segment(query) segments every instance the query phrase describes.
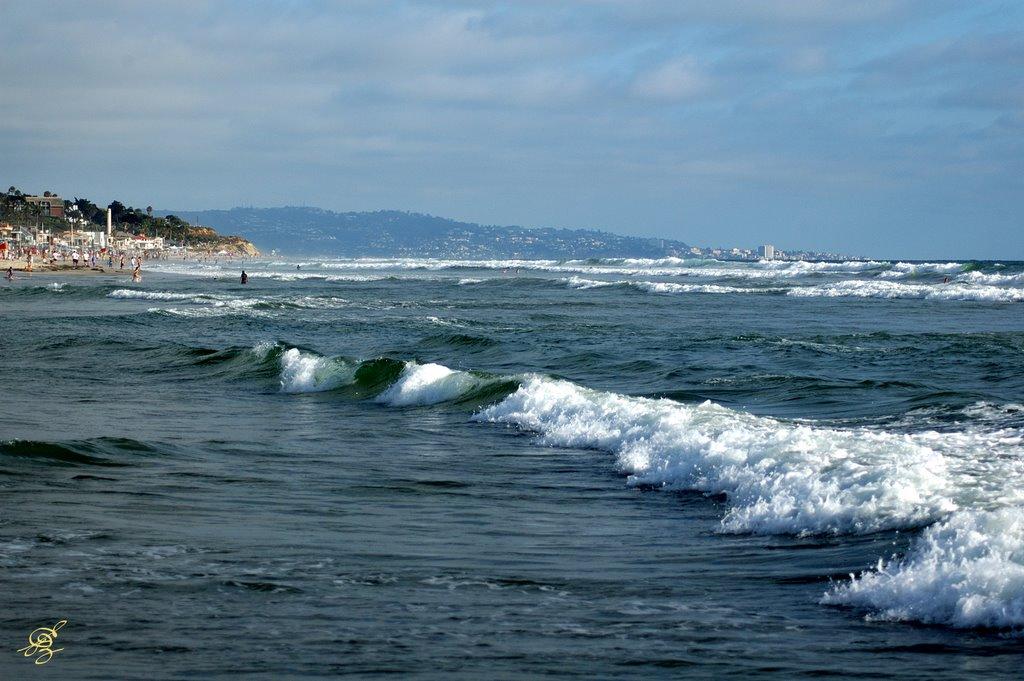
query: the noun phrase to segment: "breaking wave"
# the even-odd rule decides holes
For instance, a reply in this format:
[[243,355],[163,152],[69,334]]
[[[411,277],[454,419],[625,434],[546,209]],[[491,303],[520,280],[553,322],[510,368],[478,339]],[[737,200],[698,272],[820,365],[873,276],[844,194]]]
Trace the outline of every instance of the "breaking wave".
[[575,277],[565,280],[569,288],[582,290],[611,287],[627,287],[650,293],[668,294],[673,293],[699,293],[722,294],[730,293],[749,294],[760,294],[784,292],[786,289],[756,288],[751,288],[728,286],[713,284],[685,284],[670,282],[638,281],[613,281],[593,280]]
[[927,528],[915,542],[905,557],[879,562],[875,569],[850,578],[849,582],[835,586],[822,597],[823,604],[847,606],[868,612],[868,618],[945,625],[960,628],[1024,628],[1024,509],[1016,507],[989,511],[966,511],[955,513],[946,520]]
[[[536,375],[502,376],[387,358],[364,361],[333,357],[279,344],[263,344],[247,352],[276,377],[280,391],[290,393],[339,391],[397,408],[448,403],[472,403],[482,407],[473,420],[508,424],[539,434],[542,444],[586,448],[611,452],[632,485],[727,495],[730,507],[722,522],[723,531],[768,534],[828,534],[861,533],[926,525],[959,508],[976,506],[982,500],[1007,505],[1024,501],[1024,492],[1016,491],[1012,481],[1024,478],[1024,447],[1019,429],[1008,428],[986,431],[896,433],[872,428],[838,428],[753,415],[708,402],[698,405],[591,390],[563,380]],[[205,356],[196,362],[211,363]]]
[[435,404],[455,400],[479,388],[484,380],[467,372],[452,370],[442,365],[432,363],[424,364],[409,363],[395,382],[377,397],[376,401],[393,406],[418,406]]
[[[347,306],[348,300],[343,298],[330,296],[277,296],[255,297],[234,297],[222,294],[202,293],[182,293],[128,289],[117,289],[109,293],[108,297],[117,299],[184,303],[215,308],[226,308],[230,310],[308,309],[333,309]],[[150,308],[151,312],[160,312],[180,316],[200,317],[205,316],[216,316],[216,312],[192,310],[185,308]]]
[[925,524],[956,508],[948,465],[942,454],[906,435],[812,427],[742,413],[708,402],[696,406],[589,390],[565,381],[531,377],[517,392],[473,417],[479,420],[510,424],[540,434],[543,444],[611,451],[631,484],[727,495],[730,507],[721,524],[724,531],[775,534],[863,533]]
[[303,352],[295,348],[290,348],[280,354],[281,371],[280,376],[280,384],[282,392],[295,393],[318,392],[330,390],[351,382],[354,377],[356,367],[342,359],[334,359]]
[[841,297],[864,298],[996,302],[1024,302],[1024,288],[1008,288],[991,285],[955,283],[939,284],[912,284],[880,280],[847,280],[828,284],[779,287],[748,287],[714,284],[683,283],[636,280],[594,280],[574,276],[564,280],[569,288],[581,290],[616,287],[636,289],[647,293],[664,294],[704,293],[719,294],[786,294],[790,296],[808,298],[834,298]]
[[835,427],[754,415],[708,402],[692,404],[599,391],[545,375],[503,376],[453,369],[440,364],[381,358],[365,361],[331,357],[278,342],[200,355],[194,363],[224,368],[233,374],[267,378],[283,393],[326,393],[372,401],[385,407],[410,408],[447,404],[469,409],[473,421],[508,425],[536,436],[541,445],[609,452],[630,486],[663,490],[694,491],[725,497],[726,509],[719,528],[726,533],[805,535],[867,534],[885,530],[927,528],[904,557],[880,562],[875,569],[832,586],[821,602],[861,609],[874,618],[914,620],[960,627],[1024,628],[1024,434],[1015,420],[1019,405],[976,404],[965,408],[993,415],[955,432],[896,432],[868,427]]
[[[282,261],[251,262],[249,276],[253,283],[271,279],[281,282],[304,281],[312,284],[369,286],[428,281],[439,286],[467,286],[492,282],[523,286],[556,281],[578,290],[618,288],[656,294],[782,294],[810,298],[908,299],[1007,303],[1024,302],[1024,264],[1013,262],[912,262],[869,260],[827,261],[749,261],[667,257],[663,258],[603,258],[568,260],[387,258],[333,259],[295,264]],[[238,263],[157,263],[152,268],[158,271],[234,281]],[[111,297],[161,299],[158,292],[134,292],[122,288]],[[162,298],[197,304],[196,296],[181,293],[179,298]]]
[[974,285],[954,283],[930,285],[922,284],[911,284],[887,281],[847,280],[825,285],[793,288],[788,291],[788,295],[802,297],[847,297],[895,299],[900,298],[911,298],[932,300],[1008,302],[1024,302],[1024,289],[1003,288],[989,285]]

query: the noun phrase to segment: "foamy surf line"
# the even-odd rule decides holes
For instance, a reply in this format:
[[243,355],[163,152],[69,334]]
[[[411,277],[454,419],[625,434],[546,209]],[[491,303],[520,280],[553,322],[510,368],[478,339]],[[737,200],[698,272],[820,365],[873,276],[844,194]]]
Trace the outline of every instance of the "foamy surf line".
[[696,293],[717,294],[735,293],[740,294],[768,294],[785,292],[787,289],[775,288],[751,288],[728,286],[712,284],[686,284],[670,282],[663,282],[628,280],[609,281],[605,280],[593,280],[577,277],[572,277],[564,280],[569,288],[581,290],[597,289],[615,287],[631,288],[648,293],[663,294]]
[[[707,402],[697,405],[592,390],[567,381],[536,375],[499,377],[452,369],[439,364],[386,360],[401,367],[373,398],[379,403],[394,406],[425,406],[458,400],[488,384],[503,382],[518,387],[470,417],[476,421],[507,424],[538,435],[544,445],[600,450],[613,453],[629,484],[727,495],[731,506],[721,523],[723,531],[768,534],[831,534],[862,533],[927,525],[960,508],[998,498],[1003,504],[1024,503],[1024,494],[1013,491],[1024,470],[1014,462],[1024,457],[1024,434],[1011,428],[943,433],[931,431],[901,434],[870,428],[833,428],[754,415]],[[280,390],[295,393],[328,391],[351,382],[363,363],[290,348],[279,353]],[[276,346],[258,346],[253,352],[262,359]]]
[[875,569],[851,576],[849,581],[832,587],[821,599],[822,604],[851,607],[866,612],[869,619],[897,621],[915,621],[961,628],[1013,629],[1019,635],[1024,627],[1024,508],[1014,507],[990,511],[964,511],[955,513],[946,520],[927,528],[915,542],[906,556],[888,561],[880,560]]
[[383,406],[405,408],[459,402],[494,385],[511,385],[469,418],[473,421],[507,425],[536,435],[545,446],[589,449],[611,453],[630,485],[666,490],[689,490],[726,495],[728,508],[719,525],[723,533],[814,535],[868,534],[882,530],[926,528],[907,554],[834,586],[822,596],[821,603],[855,608],[876,619],[911,620],[955,627],[1024,628],[1024,494],[1021,489],[1024,436],[1020,429],[972,430],[950,434],[931,432],[904,434],[861,428],[831,428],[752,415],[708,402],[697,405],[599,391],[544,376],[494,377],[431,364],[382,359],[358,362],[275,344],[261,344],[250,351],[259,363],[275,361],[282,393],[325,392],[352,385],[369,366],[374,392],[360,394]]
[[1024,512],[1018,505],[991,512],[956,509],[977,501],[967,489],[990,486],[1000,478],[1006,488],[989,491],[993,498],[1019,502],[1020,469],[1010,462],[997,472],[994,461],[1018,461],[1023,454],[1020,431],[999,430],[993,433],[959,433],[948,443],[937,432],[912,435],[803,426],[738,412],[708,402],[694,406],[589,390],[565,381],[536,377],[527,380],[515,394],[473,416],[476,420],[505,423],[539,434],[543,444],[611,451],[631,484],[725,494],[730,507],[721,522],[722,531],[773,534],[868,533],[884,529],[913,528],[935,522],[906,556],[834,587],[822,597],[822,603],[853,606],[876,618],[910,620],[960,627],[992,627],[1007,629],[1024,626]]
[[806,298],[918,299],[940,301],[964,301],[1009,303],[1024,302],[1024,289],[981,284],[948,283],[944,284],[908,284],[890,281],[868,280],[849,280],[815,286],[755,287],[742,287],[714,284],[684,284],[680,283],[636,280],[594,280],[574,276],[563,280],[569,288],[579,290],[615,288],[629,288],[653,294],[784,294],[795,297]]
[[[107,297],[116,299],[158,302],[185,303],[194,305],[237,310],[289,308],[306,309],[332,309],[348,306],[348,299],[329,296],[277,296],[255,297],[234,297],[221,294],[207,293],[183,293],[129,289],[117,289],[107,294]],[[151,308],[151,311],[180,312],[181,308],[175,309]],[[190,316],[187,312],[181,316]]]
[[983,284],[942,283],[934,284],[910,284],[887,281],[848,280],[825,285],[793,288],[788,291],[788,295],[799,297],[842,297],[896,299],[900,298],[951,301],[1003,302],[1024,302],[1024,289],[1016,288],[1007,288]]

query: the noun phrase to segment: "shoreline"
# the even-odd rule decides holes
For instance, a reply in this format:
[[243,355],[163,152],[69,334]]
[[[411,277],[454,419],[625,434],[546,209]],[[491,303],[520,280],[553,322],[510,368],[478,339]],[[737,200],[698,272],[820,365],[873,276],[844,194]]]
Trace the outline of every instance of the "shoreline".
[[[112,267],[103,266],[91,267],[83,264],[76,268],[71,263],[61,262],[52,266],[48,260],[33,261],[31,270],[27,269],[28,264],[25,258],[8,260],[0,260],[0,278],[10,267],[18,276],[38,274],[102,275],[120,275],[131,276],[132,270],[126,261],[123,269],[119,268],[117,263]],[[151,261],[142,259],[142,273],[147,271],[146,264]],[[241,259],[237,261],[242,267],[249,259]],[[170,260],[161,258],[152,260],[154,262],[166,262]]]
[[127,266],[123,269],[100,267],[93,268],[86,266],[80,266],[76,268],[71,264],[62,264],[52,265],[48,262],[39,263],[33,262],[32,269],[28,271],[26,259],[18,260],[0,260],[0,269],[5,273],[8,268],[12,268],[14,272],[20,275],[46,274],[119,275],[125,275],[130,276],[132,270]]

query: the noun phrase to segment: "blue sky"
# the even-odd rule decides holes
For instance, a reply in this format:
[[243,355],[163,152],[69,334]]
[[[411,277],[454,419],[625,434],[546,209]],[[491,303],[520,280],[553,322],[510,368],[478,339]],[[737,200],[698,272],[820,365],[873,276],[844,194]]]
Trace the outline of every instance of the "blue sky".
[[813,0],[524,0],[496,2],[352,0],[347,2],[128,2],[4,3],[0,8],[0,181],[21,187],[172,209],[313,205],[339,210],[405,209],[487,223],[602,228],[622,233],[674,237],[698,245],[754,245],[764,242],[877,257],[1024,259],[1024,3],[1015,1]]

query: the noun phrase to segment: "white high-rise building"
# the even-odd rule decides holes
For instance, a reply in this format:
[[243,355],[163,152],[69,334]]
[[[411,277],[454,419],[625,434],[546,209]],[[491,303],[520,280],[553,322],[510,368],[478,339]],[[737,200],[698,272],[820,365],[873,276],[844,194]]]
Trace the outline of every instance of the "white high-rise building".
[[759,248],[759,255],[762,259],[769,260],[773,260],[775,256],[775,249],[773,245],[769,244],[765,244]]

